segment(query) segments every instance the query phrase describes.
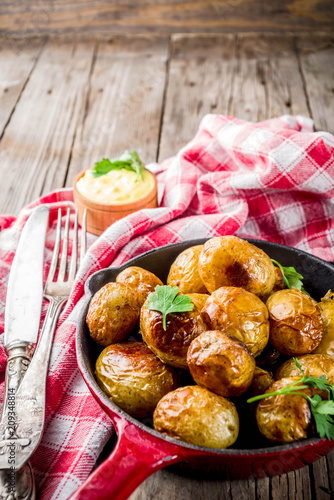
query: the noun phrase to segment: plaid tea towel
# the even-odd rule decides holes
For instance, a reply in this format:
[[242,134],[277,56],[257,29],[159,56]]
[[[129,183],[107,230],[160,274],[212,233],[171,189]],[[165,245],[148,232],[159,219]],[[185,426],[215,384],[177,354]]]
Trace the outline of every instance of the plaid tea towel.
[[[176,156],[159,165],[153,163],[148,167],[157,174],[161,198],[159,207],[134,213],[110,226],[99,238],[89,235],[89,249],[71,295],[61,315],[55,334],[47,384],[46,421],[45,432],[41,443],[31,460],[35,473],[39,498],[65,500],[87,477],[104,445],[113,431],[111,422],[89,393],[78,371],[75,353],[75,332],[77,319],[84,300],[84,283],[93,272],[112,265],[119,265],[129,259],[154,248],[184,240],[230,234],[274,241],[304,250],[326,260],[334,260],[334,136],[325,132],[313,132],[312,120],[302,117],[286,116],[258,123],[253,123],[221,115],[207,115],[203,119],[196,135]],[[73,206],[72,189],[63,189],[44,196],[21,211],[18,217],[0,215],[0,334],[4,329],[4,317],[6,290],[10,268],[22,228],[32,208],[46,202],[50,207],[50,218],[47,239],[45,274],[46,278],[54,244],[57,213],[59,207]],[[6,355],[0,343],[0,367],[2,378],[2,394]],[[47,308],[47,302],[43,307],[42,320]]]

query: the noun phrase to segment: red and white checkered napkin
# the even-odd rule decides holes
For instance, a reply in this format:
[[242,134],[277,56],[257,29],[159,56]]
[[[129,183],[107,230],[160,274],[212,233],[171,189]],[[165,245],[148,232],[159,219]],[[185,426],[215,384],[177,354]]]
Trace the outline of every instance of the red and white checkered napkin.
[[[287,116],[259,123],[251,123],[221,115],[206,115],[194,139],[173,158],[160,165],[150,165],[157,174],[160,188],[165,188],[159,208],[139,211],[115,223],[99,238],[90,236],[90,248],[72,294],[61,316],[55,336],[47,387],[47,413],[45,433],[41,444],[32,458],[40,499],[66,499],[86,478],[112,430],[110,421],[90,395],[78,371],[75,354],[75,331],[78,315],[83,303],[84,282],[93,272],[111,265],[118,265],[139,254],[162,245],[194,238],[209,238],[215,235],[235,234],[274,241],[302,249],[327,260],[334,260],[334,137],[327,132],[312,132],[312,122],[307,118]],[[58,207],[72,205],[72,191],[67,189],[54,192],[40,199],[22,211],[17,219],[7,216],[0,217],[0,331],[3,332],[6,286],[11,263],[22,227],[31,208],[41,203],[49,203],[51,208],[50,226],[47,235],[47,250],[46,261],[50,261],[55,235],[55,222]],[[0,370],[5,370],[6,356],[0,347]]]

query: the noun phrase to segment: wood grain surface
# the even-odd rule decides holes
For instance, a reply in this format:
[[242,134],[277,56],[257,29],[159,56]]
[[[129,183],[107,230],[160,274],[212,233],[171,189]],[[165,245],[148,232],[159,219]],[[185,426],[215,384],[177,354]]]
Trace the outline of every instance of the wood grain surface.
[[[23,206],[53,189],[71,185],[76,173],[103,157],[119,153],[125,148],[137,148],[145,161],[163,160],[173,155],[193,137],[202,117],[207,113],[231,114],[249,120],[265,119],[287,113],[309,116],[314,120],[316,128],[334,132],[333,68],[334,47],[331,35],[321,33],[309,35],[293,33],[283,36],[272,34],[187,34],[167,36],[156,34],[100,37],[82,40],[78,37],[19,39],[3,38],[0,44],[0,67],[5,69],[0,75],[0,175],[1,181],[0,212],[17,214]],[[209,481],[183,477],[168,470],[159,471],[145,481],[131,496],[131,500],[226,500],[334,500],[334,452],[310,466],[278,477],[244,481]]]
[[265,2],[260,0],[137,0],[130,2],[122,0],[106,0],[102,1],[86,0],[78,0],[74,3],[67,0],[23,0],[16,2],[9,0],[2,0],[0,7],[0,26],[3,33],[14,35],[24,34],[33,36],[43,33],[61,33],[88,32],[92,33],[130,31],[142,33],[154,32],[158,33],[230,31],[307,30],[321,29],[331,31],[334,24],[334,6],[332,0],[273,0]]

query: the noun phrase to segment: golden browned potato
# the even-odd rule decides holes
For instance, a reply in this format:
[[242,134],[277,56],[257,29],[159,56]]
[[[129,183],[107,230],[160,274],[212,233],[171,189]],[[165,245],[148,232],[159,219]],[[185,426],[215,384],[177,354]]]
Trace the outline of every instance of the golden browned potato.
[[[307,437],[311,422],[311,413],[307,399],[299,395],[294,394],[292,395],[279,395],[273,396],[260,400],[256,409],[256,419],[260,432],[268,439],[273,442],[291,442],[302,439]],[[300,379],[300,377],[285,378],[275,382],[267,389],[266,393],[277,391],[287,385]],[[308,391],[303,389],[303,392]]]
[[193,340],[188,350],[187,359],[189,370],[195,381],[199,385],[221,396],[228,397],[238,396],[246,392],[252,383],[255,367],[255,361],[253,356],[245,344],[225,333],[216,330],[214,331],[206,331]]
[[[318,354],[312,354],[314,353],[298,357],[299,362],[306,375],[316,377],[325,376],[330,384],[334,384],[334,358],[328,355]],[[275,374],[276,380],[293,376],[301,376],[301,372],[296,365],[293,359],[289,359],[278,368]]]
[[[144,341],[155,354],[165,363],[183,369],[187,369],[187,353],[190,342],[206,329],[204,322],[200,314],[203,300],[197,296],[201,294],[194,294],[194,307],[192,311],[188,312],[168,314],[166,320],[166,331],[163,327],[163,315],[159,312],[145,308],[146,301],[141,309],[140,316],[140,329]],[[187,294],[191,299],[193,294]]]
[[315,301],[305,293],[295,288],[278,291],[271,295],[267,301],[267,306],[269,311],[270,323],[270,341],[278,350],[284,354],[292,356],[296,356],[310,353],[318,346],[321,340],[323,333],[322,319],[319,307]]
[[200,253],[204,245],[196,245],[198,246],[193,246],[185,250],[179,254],[171,266],[167,279],[167,284],[171,286],[178,286],[181,294],[196,293],[207,293],[207,289],[201,279],[198,268],[198,261]]
[[253,379],[251,385],[252,392],[254,396],[256,396],[264,393],[274,382],[275,381],[273,375],[268,371],[256,366],[255,369]]
[[127,339],[133,329],[138,319],[140,310],[138,304],[136,292],[130,287],[121,283],[108,283],[95,293],[90,303],[86,320],[91,337],[100,345],[105,346]]
[[168,436],[190,443],[200,446],[216,448],[226,448],[232,445],[236,441],[239,431],[239,419],[237,411],[233,403],[226,399],[211,392],[204,388],[197,386],[181,387],[163,397],[157,406],[153,416],[154,427],[158,431]]
[[318,304],[319,306],[323,322],[323,336],[321,341],[317,348],[312,352],[319,354],[326,354],[334,357],[334,294],[330,289],[326,295],[322,298],[320,303]]
[[137,293],[138,303],[141,308],[149,293],[153,292],[157,285],[163,285],[162,281],[158,277],[152,273],[142,268],[134,266],[130,266],[119,273],[116,278],[116,282],[123,283],[127,285],[132,287]]
[[257,366],[266,368],[270,369],[273,365],[275,365],[278,360],[282,355],[269,341],[267,345],[264,349],[260,355],[256,358],[256,362]]
[[283,274],[282,274],[281,270],[277,267],[275,267],[275,284],[273,289],[272,292],[275,292],[280,290],[287,289],[287,286],[284,280]]
[[207,330],[220,330],[235,337],[246,345],[255,356],[259,355],[268,343],[269,335],[269,328],[268,311],[266,306],[259,297],[239,287],[221,287],[215,291],[208,298],[202,311],[202,316],[207,326]]
[[178,376],[174,369],[162,363],[143,342],[133,341],[111,345],[105,348],[97,359],[95,374],[99,386],[116,405],[134,417],[141,418],[152,416],[154,410],[158,402],[164,395],[178,387]]
[[202,280],[209,292],[211,293],[221,287],[230,286],[241,287],[265,299],[271,292],[275,283],[275,268],[270,258],[265,252],[246,241],[234,236],[221,236],[212,238],[205,243],[201,252],[199,259],[199,272]]

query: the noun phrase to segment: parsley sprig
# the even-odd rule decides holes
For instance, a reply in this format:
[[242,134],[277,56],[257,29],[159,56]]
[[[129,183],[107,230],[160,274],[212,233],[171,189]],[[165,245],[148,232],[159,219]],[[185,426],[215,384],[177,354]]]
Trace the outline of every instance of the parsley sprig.
[[140,179],[143,180],[143,170],[144,164],[140,159],[136,151],[132,151],[132,153],[125,152],[121,156],[112,160],[104,158],[99,162],[95,163],[95,165],[92,169],[92,173],[93,177],[99,177],[104,175],[113,170],[119,169],[123,169],[136,172],[137,173],[136,182]]
[[194,306],[194,304],[191,299],[191,298],[185,295],[179,294],[179,288],[175,286],[174,287],[167,285],[157,285],[154,292],[151,292],[148,297],[148,301],[146,304],[146,309],[154,310],[163,313],[163,327],[165,331],[167,327],[166,324],[166,318],[167,314],[181,312],[188,312],[192,310]]
[[290,288],[294,287],[306,293],[304,289],[302,279],[303,281],[303,276],[299,273],[298,273],[294,267],[285,267],[280,264],[280,263],[273,259],[271,259],[274,264],[278,266],[281,272],[282,272],[283,278],[288,288]]
[[[291,394],[300,395],[306,398],[310,405],[311,412],[314,418],[317,432],[321,438],[334,439],[334,419],[330,416],[334,414],[334,386],[329,383],[325,376],[315,377],[306,375],[298,360],[294,357],[294,361],[297,367],[302,372],[302,378],[276,391],[259,395],[251,398],[247,400],[248,404],[259,400],[278,395],[286,395]],[[323,400],[318,394],[311,397],[302,391],[308,388],[317,388],[321,390],[327,391],[328,396],[328,400]]]

